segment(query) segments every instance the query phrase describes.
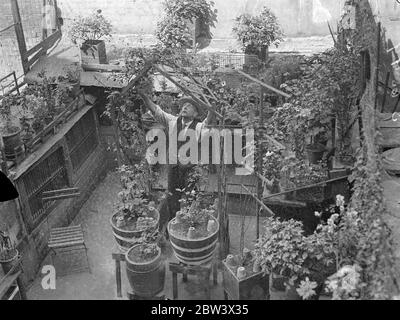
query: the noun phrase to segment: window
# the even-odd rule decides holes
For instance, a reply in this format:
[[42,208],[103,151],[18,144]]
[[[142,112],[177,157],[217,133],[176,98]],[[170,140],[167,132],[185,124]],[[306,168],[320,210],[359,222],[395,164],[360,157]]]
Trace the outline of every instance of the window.
[[32,217],[34,221],[46,214],[56,202],[42,202],[42,193],[46,191],[50,191],[69,187],[69,183],[63,150],[61,147],[54,152],[25,174],[23,179],[28,198],[28,201]]
[[66,136],[67,143],[69,150],[73,168],[75,172],[79,169],[96,148],[99,143],[96,130],[96,126],[93,112],[89,111],[68,133]]

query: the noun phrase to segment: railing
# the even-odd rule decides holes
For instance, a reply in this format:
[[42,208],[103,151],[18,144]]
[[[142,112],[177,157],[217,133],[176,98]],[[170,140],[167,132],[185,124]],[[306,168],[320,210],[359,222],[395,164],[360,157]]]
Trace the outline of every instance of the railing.
[[[17,0],[8,0],[11,4],[11,11],[13,20],[13,24],[10,25],[1,30],[0,29],[0,33],[6,32],[12,28],[14,28],[19,51],[22,63],[23,71],[25,75],[43,54],[44,56],[49,49],[53,47],[59,39],[61,39],[62,35],[58,17],[57,14],[58,10],[56,10],[55,20],[56,18],[55,24],[56,28],[54,33],[45,39],[40,43],[29,50],[27,50],[27,45],[23,27],[19,5]],[[54,0],[54,5],[56,9],[58,8],[56,0]]]
[[[20,92],[20,88],[25,84],[23,81],[19,83],[18,84],[18,79],[15,71],[14,71],[0,79],[0,85],[3,91],[3,95],[2,96],[6,96],[16,91],[17,91],[18,95]],[[13,78],[10,82],[4,85],[1,83],[4,81],[12,77]],[[9,89],[5,91],[5,89],[6,89],[13,85],[14,84],[16,85],[14,86]],[[1,96],[0,98],[1,101]]]
[[[196,55],[187,55],[186,58],[195,58],[197,63],[204,66],[199,68],[200,71],[211,71],[211,66],[218,68],[226,68],[243,70],[247,68],[258,68],[261,63],[257,55],[251,55],[240,53],[201,53]],[[190,67],[189,63],[184,67]],[[205,65],[208,63],[208,66]]]

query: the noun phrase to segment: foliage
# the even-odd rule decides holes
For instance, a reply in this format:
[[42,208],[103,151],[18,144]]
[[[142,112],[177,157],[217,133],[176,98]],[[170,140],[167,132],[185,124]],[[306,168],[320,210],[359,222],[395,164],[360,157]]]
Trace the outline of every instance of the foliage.
[[215,210],[211,208],[202,208],[199,201],[195,201],[189,206],[184,206],[181,210],[177,212],[177,217],[179,217],[179,223],[183,224],[196,229],[200,226],[208,225],[207,224],[211,216],[215,215]]
[[328,171],[324,164],[319,164],[315,165],[313,164],[309,164],[304,160],[300,160],[294,157],[284,159],[284,165],[282,169],[283,171],[288,172],[289,181],[290,181],[297,187],[303,187],[322,182],[327,180],[328,176]]
[[109,38],[111,35],[112,30],[112,26],[110,22],[103,16],[101,10],[96,10],[98,11],[86,17],[79,17],[73,20],[72,24],[69,30],[68,34],[72,42],[81,46],[85,41],[94,40],[103,40]]
[[243,14],[236,18],[236,23],[233,30],[246,53],[256,53],[260,47],[268,47],[273,44],[278,46],[283,39],[283,32],[274,13],[265,6],[259,16],[252,16],[248,14]]
[[276,88],[280,88],[281,85],[291,80],[294,80],[299,78],[303,75],[305,68],[303,65],[305,64],[305,58],[302,56],[293,56],[289,56],[277,57],[272,59],[266,67],[266,68],[259,73],[258,78],[263,80],[266,83]]
[[400,290],[395,279],[399,276],[396,267],[396,259],[394,255],[392,244],[391,232],[388,226],[384,220],[384,217],[387,213],[380,174],[381,170],[381,161],[377,155],[377,150],[370,148],[365,142],[363,146],[359,151],[356,164],[351,179],[354,184],[354,191],[350,205],[355,210],[363,213],[361,222],[359,228],[361,236],[357,236],[357,254],[352,262],[348,263],[350,265],[358,265],[361,269],[361,292],[360,299],[390,299],[393,294],[398,294]]
[[358,265],[350,266],[347,265],[342,267],[339,271],[330,277],[327,282],[327,287],[328,291],[332,293],[332,300],[355,300],[359,298],[360,294],[359,290],[361,282],[361,269]]
[[139,256],[135,258],[140,258],[141,260],[146,261],[153,258],[158,255],[159,249],[159,248],[157,244],[155,243],[144,243],[146,244],[142,244],[139,250]]
[[278,123],[285,124],[281,130],[285,131],[297,153],[303,153],[306,141],[318,142],[318,140],[327,140],[331,130],[331,123],[334,116],[337,120],[339,131],[339,151],[350,148],[349,131],[353,111],[357,103],[360,94],[359,73],[359,58],[355,49],[345,51],[334,48],[321,54],[315,55],[309,59],[300,78],[289,80],[280,87],[292,95],[290,101],[279,109],[275,117]]
[[294,220],[285,221],[281,221],[275,218],[268,218],[265,223],[265,232],[259,240],[256,246],[255,257],[259,262],[265,272],[278,274],[289,278],[289,283],[292,285],[300,284],[300,281],[309,278],[321,285],[328,275],[332,274],[330,270],[334,262],[331,251],[325,249],[323,245],[315,235],[305,236],[302,223]]
[[213,8],[215,4],[213,1],[199,0],[185,1],[187,0],[167,0],[164,2],[165,14],[162,20],[158,22],[156,35],[160,42],[165,46],[171,48],[184,48],[192,46],[193,38],[193,34],[192,27],[189,25],[196,23],[197,18],[200,22],[200,26],[206,30],[201,30],[200,35],[210,39],[212,36],[210,29],[214,27],[217,20],[217,10]]
[[12,242],[7,232],[3,231],[0,230],[0,260],[3,261],[9,260],[15,256],[16,250],[15,244]]
[[13,121],[12,108],[20,103],[20,102],[17,96],[13,95],[9,95],[1,98],[0,110],[1,126],[1,130],[2,130],[4,134],[9,134],[13,133],[17,130],[18,130],[13,123]]
[[153,226],[155,222],[153,217],[149,217],[149,213],[155,210],[153,202],[148,199],[150,191],[147,184],[149,179],[149,177],[146,165],[142,163],[132,166],[121,166],[118,170],[120,177],[122,189],[123,190],[118,193],[119,203],[117,207],[118,214],[116,218],[120,221],[120,227],[125,226],[131,222],[135,222],[137,229],[145,229],[150,226]]

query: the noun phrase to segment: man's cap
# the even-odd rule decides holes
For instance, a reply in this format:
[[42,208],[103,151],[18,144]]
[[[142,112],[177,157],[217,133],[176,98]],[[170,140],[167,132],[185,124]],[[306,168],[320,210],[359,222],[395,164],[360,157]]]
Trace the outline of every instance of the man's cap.
[[179,106],[179,108],[182,108],[184,104],[189,103],[195,107],[199,115],[203,114],[202,113],[202,109],[198,106],[198,104],[193,98],[184,96],[186,97],[182,97],[178,102]]

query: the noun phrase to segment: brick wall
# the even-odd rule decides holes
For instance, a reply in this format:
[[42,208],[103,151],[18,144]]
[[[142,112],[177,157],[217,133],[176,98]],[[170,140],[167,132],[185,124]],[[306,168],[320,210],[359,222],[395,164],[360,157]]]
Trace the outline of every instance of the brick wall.
[[[287,35],[291,36],[300,35],[328,35],[329,32],[326,21],[327,16],[334,26],[336,21],[338,20],[344,0],[278,0],[214,0],[216,7],[219,11],[217,28],[213,31],[216,38],[232,38],[233,36],[231,31],[235,17],[244,12],[255,14],[259,13],[263,6],[268,6],[276,13]],[[88,0],[84,1],[78,0],[59,0],[58,3],[61,9],[62,14],[66,21],[80,14],[87,14],[93,12],[98,9],[102,9],[105,16],[109,18],[115,27],[116,33],[129,34],[141,33],[150,34],[154,33],[159,17],[163,14],[162,4],[163,0]]]

